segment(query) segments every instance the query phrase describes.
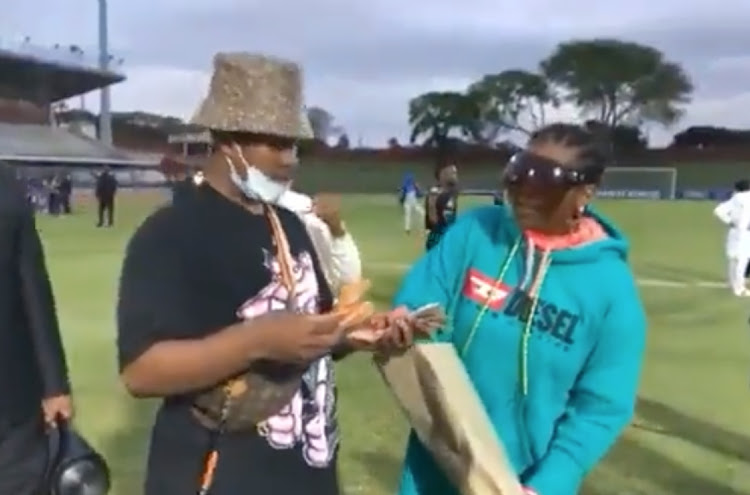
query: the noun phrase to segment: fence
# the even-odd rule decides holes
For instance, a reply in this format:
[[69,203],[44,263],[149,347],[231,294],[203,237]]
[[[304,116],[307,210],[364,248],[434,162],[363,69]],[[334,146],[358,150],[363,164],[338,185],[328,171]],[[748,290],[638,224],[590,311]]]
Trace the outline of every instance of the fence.
[[[296,184],[300,189],[310,191],[325,191],[345,193],[385,193],[394,191],[400,184],[403,176],[407,171],[413,173],[424,187],[433,182],[433,167],[431,163],[421,161],[397,163],[378,161],[323,161],[315,156],[304,160],[297,175]],[[674,164],[666,163],[653,163],[643,164],[644,173],[642,179],[637,179],[639,163],[624,162],[634,180],[627,186],[633,188],[656,189],[653,181],[659,181],[660,185],[665,179],[647,171],[656,167],[676,169],[676,180],[675,187],[677,191],[692,190],[726,189],[739,178],[750,177],[750,161],[713,163],[707,162]],[[471,189],[493,189],[497,186],[502,169],[499,165],[485,164],[469,164],[463,165],[459,163],[459,173],[462,186]]]

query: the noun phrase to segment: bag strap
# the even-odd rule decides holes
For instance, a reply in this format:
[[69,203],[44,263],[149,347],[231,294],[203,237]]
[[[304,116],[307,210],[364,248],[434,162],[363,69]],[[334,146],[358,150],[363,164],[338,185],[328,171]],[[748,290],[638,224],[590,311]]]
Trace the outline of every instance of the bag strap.
[[295,309],[295,303],[296,281],[293,272],[293,258],[288,240],[277,214],[274,208],[269,205],[264,205],[266,216],[271,227],[272,241],[276,249],[276,259],[280,266],[282,283],[287,290],[288,296],[287,305],[289,309]]

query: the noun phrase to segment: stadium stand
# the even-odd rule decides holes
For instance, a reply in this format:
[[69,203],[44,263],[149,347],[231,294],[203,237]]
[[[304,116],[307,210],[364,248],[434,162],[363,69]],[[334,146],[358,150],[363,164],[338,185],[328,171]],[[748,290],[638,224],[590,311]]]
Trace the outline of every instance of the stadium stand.
[[108,146],[82,133],[76,131],[74,126],[59,127],[54,119],[53,106],[58,102],[124,81],[126,76],[116,71],[104,71],[84,59],[81,50],[76,47],[48,49],[27,42],[13,46],[0,42],[0,160],[23,169],[58,168],[63,167],[72,172],[105,166],[128,170],[128,176],[132,178],[131,170],[156,173],[160,158],[150,155],[138,154]]
[[49,104],[105,87],[125,80],[125,76],[116,72],[104,71],[94,67],[76,63],[71,59],[62,58],[27,43],[14,49],[8,46],[0,48],[0,92],[6,98]]
[[0,160],[12,162],[22,161],[27,162],[78,165],[143,166],[147,168],[153,161],[145,160],[125,151],[109,147],[91,138],[57,127],[31,124],[18,124],[0,123]]

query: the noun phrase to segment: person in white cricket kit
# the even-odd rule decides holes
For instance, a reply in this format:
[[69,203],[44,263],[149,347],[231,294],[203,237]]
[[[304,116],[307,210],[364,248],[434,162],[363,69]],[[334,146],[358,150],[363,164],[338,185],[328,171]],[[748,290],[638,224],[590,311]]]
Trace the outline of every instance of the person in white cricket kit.
[[745,284],[746,279],[745,273],[750,257],[750,181],[742,179],[736,182],[734,186],[734,193],[732,197],[718,205],[714,210],[714,215],[729,227],[726,239],[726,254],[728,262],[728,280],[730,288],[736,296],[747,297],[750,293]]
[[342,286],[359,281],[362,275],[362,268],[360,252],[352,237],[346,229],[340,215],[340,202],[338,198],[332,195],[319,195],[314,200],[308,196],[292,190],[287,190],[278,201],[278,205],[298,214],[304,223],[316,250],[325,276],[334,294],[338,293]]
[[404,215],[404,226],[406,234],[410,233],[415,222],[420,222],[426,213],[419,200],[420,194],[419,186],[413,174],[409,172],[405,174],[401,187],[399,199],[403,207]]

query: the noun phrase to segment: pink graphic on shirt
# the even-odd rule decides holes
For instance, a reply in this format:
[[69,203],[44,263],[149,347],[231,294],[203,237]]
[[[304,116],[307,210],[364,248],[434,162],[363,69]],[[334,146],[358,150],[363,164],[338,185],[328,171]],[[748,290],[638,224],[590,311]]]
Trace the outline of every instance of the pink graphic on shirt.
[[267,419],[261,426],[264,435],[271,446],[278,449],[283,449],[292,447],[298,443],[302,437],[303,429],[302,421],[303,401],[301,394],[297,392],[289,405],[285,406],[278,414]]
[[[301,445],[303,458],[312,467],[327,467],[333,458],[338,442],[338,430],[335,417],[335,405],[336,401],[332,360],[328,355],[311,364],[303,377],[301,386],[288,405],[277,414],[258,424],[258,431],[273,449],[290,449]],[[319,311],[319,288],[312,256],[307,252],[302,252],[293,260],[291,268],[295,283],[293,299],[289,297],[289,292],[282,282],[280,263],[269,253],[265,252],[265,266],[271,273],[271,282],[238,309],[238,316],[244,319],[251,319],[271,311],[292,309],[301,313],[314,314]]]
[[265,265],[271,273],[271,282],[257,294],[242,305],[237,312],[239,317],[247,320],[269,312],[287,309],[290,303],[297,312],[309,314],[314,314],[318,312],[318,306],[319,288],[315,273],[312,256],[307,252],[301,253],[292,263],[291,270],[295,285],[295,296],[290,299],[288,289],[282,282],[281,268],[279,262],[267,252],[264,252],[265,258]]

